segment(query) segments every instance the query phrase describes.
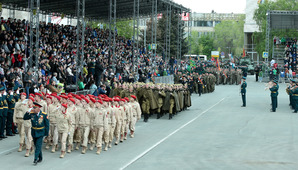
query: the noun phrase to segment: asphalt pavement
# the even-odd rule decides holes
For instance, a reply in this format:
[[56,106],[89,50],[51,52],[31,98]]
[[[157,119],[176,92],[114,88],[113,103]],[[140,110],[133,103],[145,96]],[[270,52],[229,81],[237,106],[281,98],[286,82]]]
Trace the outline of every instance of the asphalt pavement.
[[232,85],[222,85],[216,86],[215,92],[208,94],[204,94],[200,97],[196,94],[192,94],[192,107],[185,111],[178,113],[172,120],[168,120],[168,115],[157,120],[155,116],[150,118],[148,123],[141,121],[137,122],[135,136],[134,138],[130,138],[116,146],[115,145],[107,151],[103,151],[99,156],[95,154],[96,150],[90,151],[88,150],[86,154],[81,154],[79,150],[66,155],[63,159],[59,158],[60,152],[52,153],[48,150],[43,149],[43,154],[44,160],[36,166],[32,166],[33,158],[33,154],[29,158],[24,157],[25,151],[21,152],[17,152],[18,146],[18,136],[8,138],[0,141],[0,169],[86,169],[91,170],[96,169],[113,170],[119,169],[136,170],[145,169],[164,170],[168,169],[199,170],[251,170],[267,170],[265,169],[290,170],[297,169],[298,149],[298,114],[293,113],[289,106],[289,98],[285,91],[286,84],[281,83],[279,88],[278,105],[277,112],[270,112],[270,92],[265,90],[265,83],[255,82],[253,76],[249,76],[247,80],[247,107],[243,108],[241,98],[239,91],[240,86]]

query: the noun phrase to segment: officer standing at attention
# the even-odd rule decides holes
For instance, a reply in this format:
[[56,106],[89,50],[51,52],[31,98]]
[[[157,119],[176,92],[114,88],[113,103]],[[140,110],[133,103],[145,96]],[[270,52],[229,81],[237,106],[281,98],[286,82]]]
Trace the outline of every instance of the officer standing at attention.
[[277,104],[278,89],[279,89],[278,81],[276,80],[273,81],[273,86],[270,88],[268,89],[272,92],[271,93],[272,109],[269,111],[273,112],[276,112]]
[[246,107],[246,89],[247,85],[246,81],[246,77],[243,77],[243,83],[241,85],[241,93],[243,105],[240,107]]
[[31,130],[31,134],[33,138],[33,140],[35,147],[34,165],[37,165],[37,163],[41,162],[43,158],[42,157],[42,148],[43,138],[44,136],[48,136],[49,128],[49,123],[47,115],[45,112],[41,112],[41,105],[35,102],[32,104],[34,104],[33,109],[28,112],[26,112],[24,116],[24,120],[31,120],[32,126]]

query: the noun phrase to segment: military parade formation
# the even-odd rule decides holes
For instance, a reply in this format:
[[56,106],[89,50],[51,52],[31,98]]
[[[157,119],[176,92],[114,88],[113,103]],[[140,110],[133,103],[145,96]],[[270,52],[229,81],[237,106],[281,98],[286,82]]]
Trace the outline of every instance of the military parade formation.
[[[114,87],[109,96],[102,94],[98,96],[68,93],[68,94],[63,93],[59,94],[55,93],[48,94],[40,93],[30,94],[27,99],[26,93],[20,93],[18,88],[9,89],[7,95],[4,87],[0,87],[1,105],[0,109],[1,117],[1,134],[4,139],[4,129],[6,129],[6,136],[12,136],[18,129],[19,139],[19,147],[18,152],[25,150],[25,158],[34,154],[34,165],[42,161],[42,143],[45,143],[45,149],[54,153],[60,149],[60,158],[64,158],[66,154],[81,148],[81,153],[85,154],[88,149],[92,151],[96,147],[96,154],[100,154],[102,150],[106,151],[114,145],[124,142],[128,137],[133,138],[135,134],[135,125],[143,114],[144,122],[148,122],[149,117],[156,114],[157,120],[168,113],[171,120],[173,116],[191,106],[191,95],[187,84],[164,84],[142,83],[119,83],[115,82]],[[4,123],[4,114],[6,118]]]

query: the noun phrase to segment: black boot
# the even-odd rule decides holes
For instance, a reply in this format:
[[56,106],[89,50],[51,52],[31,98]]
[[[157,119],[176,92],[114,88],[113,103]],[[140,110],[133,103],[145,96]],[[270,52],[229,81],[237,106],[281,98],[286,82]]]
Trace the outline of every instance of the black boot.
[[169,113],[169,120],[173,119],[172,118],[172,114]]
[[158,114],[157,112],[157,119],[159,119],[161,117],[159,112]]
[[144,114],[144,122],[148,122],[149,115],[148,114]]

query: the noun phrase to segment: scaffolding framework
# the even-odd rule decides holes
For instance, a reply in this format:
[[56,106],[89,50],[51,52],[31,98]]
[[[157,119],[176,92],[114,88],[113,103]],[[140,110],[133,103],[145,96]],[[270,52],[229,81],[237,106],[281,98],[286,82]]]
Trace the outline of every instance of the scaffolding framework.
[[76,62],[76,89],[78,89],[78,85],[79,79],[83,69],[84,52],[85,36],[85,25],[86,27],[85,20],[85,0],[77,0],[77,28],[76,32],[77,36],[77,42],[76,40],[77,45]]
[[[134,0],[133,11],[133,38],[132,43],[133,47],[132,54],[132,59],[133,67],[135,63],[135,61],[139,55],[139,50],[138,46],[139,46],[138,42],[139,36],[139,0]],[[134,66],[133,68],[134,72],[135,71],[135,67]]]
[[166,16],[167,14],[166,19],[167,19],[166,22],[166,45],[165,49],[166,53],[165,51],[166,56],[166,60],[171,58],[171,21],[172,7],[170,3],[167,7]]
[[39,70],[38,69],[39,63],[38,64],[39,54],[39,23],[40,5],[40,0],[31,0],[30,3],[30,50],[29,55],[30,53],[29,60],[29,68],[33,68],[34,65],[35,67],[35,71]]
[[109,62],[112,66],[114,68],[116,63],[114,63],[115,57],[116,57],[115,55],[116,37],[117,32],[116,27],[116,2],[117,4],[116,0],[110,0],[109,13]]

